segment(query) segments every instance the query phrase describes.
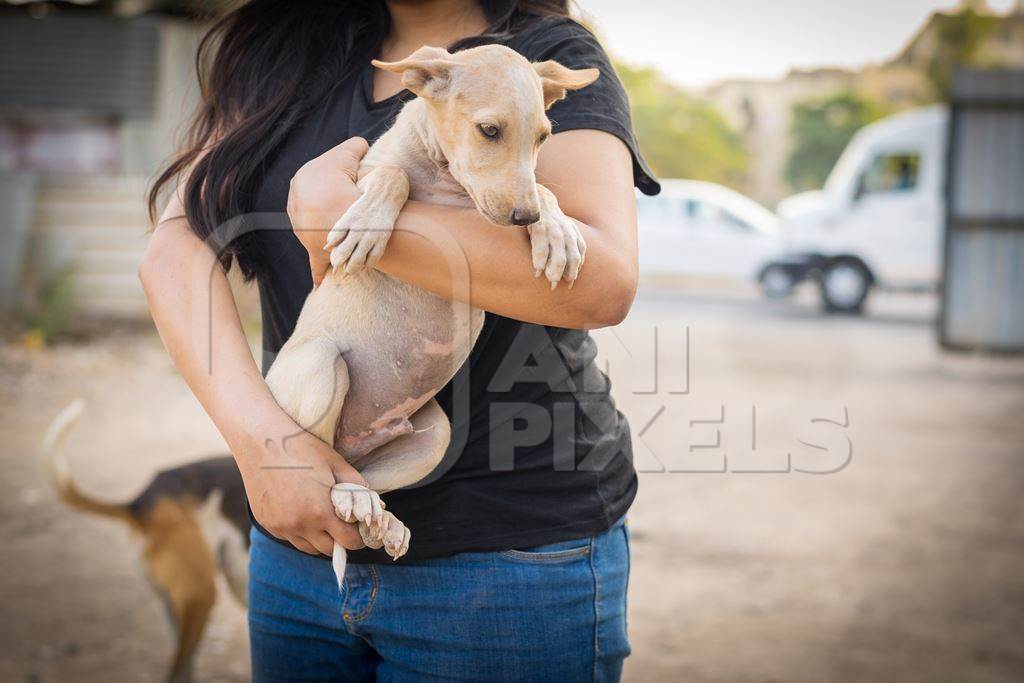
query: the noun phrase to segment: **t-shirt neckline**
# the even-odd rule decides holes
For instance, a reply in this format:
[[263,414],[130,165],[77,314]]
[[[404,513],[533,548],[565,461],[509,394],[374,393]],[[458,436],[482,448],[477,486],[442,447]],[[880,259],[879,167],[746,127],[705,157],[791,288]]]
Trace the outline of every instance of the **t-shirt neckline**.
[[373,100],[373,70],[376,68],[368,61],[361,74],[360,85],[361,94],[365,103],[367,110],[374,110],[389,107],[400,101],[405,101],[415,96],[409,89],[403,89],[394,94],[379,101]]

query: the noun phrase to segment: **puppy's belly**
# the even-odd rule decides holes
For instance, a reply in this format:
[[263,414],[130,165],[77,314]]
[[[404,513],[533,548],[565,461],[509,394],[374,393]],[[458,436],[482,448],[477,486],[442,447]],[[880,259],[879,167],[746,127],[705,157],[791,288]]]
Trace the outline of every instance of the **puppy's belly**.
[[350,384],[341,413],[336,446],[349,461],[356,461],[371,450],[401,434],[407,419],[435,395],[465,362],[482,328],[485,313],[466,304],[448,301],[371,269],[354,276],[328,280],[314,292],[307,304],[316,308],[331,336],[338,341],[348,368]]

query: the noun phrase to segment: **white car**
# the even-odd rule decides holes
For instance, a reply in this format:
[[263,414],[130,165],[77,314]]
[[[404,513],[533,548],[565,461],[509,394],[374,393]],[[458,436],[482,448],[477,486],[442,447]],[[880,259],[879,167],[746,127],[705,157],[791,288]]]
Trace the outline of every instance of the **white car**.
[[638,196],[638,232],[640,273],[646,276],[694,276],[737,281],[756,281],[763,266],[779,256],[781,249],[779,222],[775,214],[742,194],[715,183],[687,180],[667,180],[662,182],[662,192],[655,197]]

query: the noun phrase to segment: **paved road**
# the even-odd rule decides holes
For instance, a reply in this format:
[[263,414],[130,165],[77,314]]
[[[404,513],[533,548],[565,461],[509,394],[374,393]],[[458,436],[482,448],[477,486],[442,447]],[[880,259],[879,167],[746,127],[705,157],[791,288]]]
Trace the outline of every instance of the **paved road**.
[[[766,306],[750,298],[701,299],[676,296],[648,296],[639,301],[625,326],[600,339],[609,353],[619,401],[636,429],[648,428],[638,440],[638,454],[649,457],[632,517],[634,564],[630,615],[634,654],[626,670],[630,681],[1012,681],[1024,678],[1024,505],[1024,365],[1022,361],[945,354],[933,343],[933,299],[882,296],[866,319],[822,318],[807,301]],[[650,394],[652,364],[654,327],[659,335],[658,393]],[[792,467],[832,474],[781,473],[789,452]],[[693,472],[721,468],[724,453],[727,473]],[[675,464],[686,473],[658,472]],[[610,353],[629,345],[633,355]]]
[[[807,300],[768,306],[744,294],[685,296],[645,292],[624,325],[597,335],[619,403],[632,422],[642,489],[631,516],[633,539],[630,627],[634,650],[625,674],[632,681],[1012,681],[1024,678],[1024,461],[1024,360],[949,355],[936,349],[930,324],[934,301],[912,298],[881,298],[867,319],[821,318]],[[71,458],[84,486],[112,497],[129,496],[158,468],[222,448],[219,438],[181,383],[152,333],[124,332],[35,354],[9,347],[0,349],[0,462],[5,476],[0,477],[0,604],[0,680],[153,680],[171,648],[161,612],[134,560],[139,548],[118,525],[69,513],[51,500],[33,454],[40,432],[64,402],[82,395],[90,407]],[[243,611],[223,599],[196,667],[198,681],[248,679]],[[833,473],[778,472],[787,468]]]

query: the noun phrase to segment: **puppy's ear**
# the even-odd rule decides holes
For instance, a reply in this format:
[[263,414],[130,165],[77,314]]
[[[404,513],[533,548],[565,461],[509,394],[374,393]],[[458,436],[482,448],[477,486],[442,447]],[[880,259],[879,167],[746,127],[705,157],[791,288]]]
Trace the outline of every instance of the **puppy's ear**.
[[423,46],[404,59],[396,62],[384,62],[372,59],[372,64],[376,67],[390,72],[402,74],[402,84],[416,95],[429,99],[443,99],[449,90],[453,71],[457,65],[451,54],[442,48],[427,46]]
[[600,74],[598,68],[587,68],[575,70],[567,68],[555,61],[551,60],[532,64],[542,81],[545,109],[549,107],[566,96],[567,91],[581,89],[596,81]]

